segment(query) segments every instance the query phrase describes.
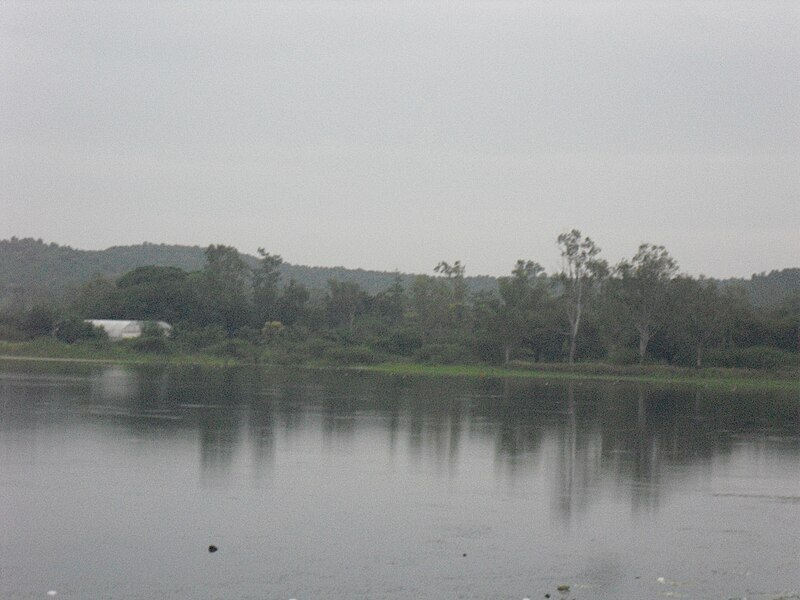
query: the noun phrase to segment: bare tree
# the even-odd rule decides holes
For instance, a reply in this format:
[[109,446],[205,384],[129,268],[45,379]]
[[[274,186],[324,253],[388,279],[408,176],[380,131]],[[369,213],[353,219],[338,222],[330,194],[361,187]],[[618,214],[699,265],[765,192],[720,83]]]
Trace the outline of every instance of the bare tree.
[[558,277],[562,287],[562,297],[566,305],[566,310],[569,321],[569,336],[570,340],[569,363],[574,364],[577,346],[577,338],[584,309],[597,281],[607,275],[608,271],[607,261],[597,258],[600,250],[589,236],[584,238],[579,230],[574,229],[569,232],[558,235],[557,242],[561,252],[562,262],[562,269]]

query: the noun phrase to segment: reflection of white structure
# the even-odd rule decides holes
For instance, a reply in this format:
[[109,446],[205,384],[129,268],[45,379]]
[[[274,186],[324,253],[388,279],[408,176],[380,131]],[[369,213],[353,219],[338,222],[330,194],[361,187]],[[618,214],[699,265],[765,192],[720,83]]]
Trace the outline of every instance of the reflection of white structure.
[[107,334],[109,339],[113,341],[140,337],[146,324],[152,323],[157,326],[164,334],[169,335],[172,329],[171,325],[163,321],[116,320],[87,319],[86,321],[96,327],[102,328]]
[[136,373],[119,366],[110,366],[103,369],[92,378],[91,388],[94,401],[101,406],[106,402],[112,400],[123,400],[132,398],[138,393],[139,382]]

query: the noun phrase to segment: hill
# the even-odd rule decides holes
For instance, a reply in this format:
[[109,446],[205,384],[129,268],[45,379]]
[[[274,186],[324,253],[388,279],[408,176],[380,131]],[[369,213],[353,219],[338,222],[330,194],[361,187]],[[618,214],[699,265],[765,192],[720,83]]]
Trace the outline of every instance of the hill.
[[[116,246],[96,251],[82,250],[30,238],[12,238],[8,240],[0,240],[0,306],[17,300],[60,300],[69,289],[78,286],[97,274],[114,279],[137,267],[149,265],[172,266],[188,271],[200,270],[205,264],[204,247],[145,243],[127,246]],[[284,263],[282,267],[283,281],[295,280],[311,289],[325,289],[329,279],[355,282],[371,295],[384,290],[393,283],[396,273],[392,272],[335,267],[307,266]],[[720,280],[720,284],[741,286],[756,307],[768,307],[779,303],[790,295],[800,293],[800,268],[790,268],[752,275],[750,279],[732,279]],[[497,278],[489,276],[466,277],[470,291],[493,291],[497,289]],[[416,275],[402,273],[401,278],[405,286],[409,287]],[[242,254],[251,267],[257,265],[258,257]]]
[[720,282],[724,285],[738,285],[744,288],[751,303],[757,307],[768,307],[779,303],[793,294],[800,294],[800,268],[788,268],[780,270],[773,270],[768,273],[753,274],[750,279],[728,279]]
[[[34,300],[62,299],[67,291],[97,275],[114,279],[137,267],[149,265],[178,267],[186,271],[197,271],[205,265],[204,247],[145,243],[131,246],[116,246],[97,251],[82,250],[30,238],[12,238],[0,241],[0,305],[19,299]],[[371,294],[384,290],[394,282],[397,273],[339,267],[304,266],[284,263],[281,269],[284,283],[293,279],[311,289],[325,289],[329,279],[355,282]],[[467,277],[469,287],[474,291],[496,289],[496,278],[487,276]],[[410,286],[415,274],[400,274],[405,286]],[[255,256],[242,254],[249,265],[255,266],[259,260]]]

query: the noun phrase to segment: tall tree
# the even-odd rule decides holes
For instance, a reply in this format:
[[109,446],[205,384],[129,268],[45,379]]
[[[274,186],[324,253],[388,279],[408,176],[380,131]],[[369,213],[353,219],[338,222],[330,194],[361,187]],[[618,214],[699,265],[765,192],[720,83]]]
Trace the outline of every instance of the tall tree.
[[446,277],[450,290],[450,299],[449,306],[453,316],[454,325],[458,326],[463,324],[466,313],[466,307],[467,289],[465,279],[465,267],[458,259],[451,265],[444,261],[440,261],[434,269],[435,272]]
[[281,276],[280,270],[283,260],[281,256],[268,253],[262,248],[258,248],[258,253],[260,257],[258,267],[253,270],[252,278],[253,286],[253,300],[255,320],[258,327],[262,327],[265,322],[277,319],[277,308],[279,292],[278,288]]
[[355,318],[364,308],[366,300],[366,295],[358,284],[349,281],[343,282],[333,279],[329,280],[329,292],[326,298],[326,307],[329,320],[334,326],[347,325],[352,331]]
[[440,278],[427,275],[418,275],[414,280],[410,292],[412,317],[419,329],[420,336],[424,343],[441,342],[449,325],[451,315],[450,308],[451,293],[446,283]]
[[667,330],[673,339],[691,348],[696,368],[702,367],[704,350],[712,343],[722,338],[725,316],[720,294],[716,282],[701,278],[696,280],[690,276],[680,276],[673,279],[669,287],[669,306]]
[[541,308],[541,302],[547,293],[543,267],[537,263],[529,261],[518,260],[512,272],[511,277],[501,277],[498,281],[501,302],[498,308],[495,328],[503,344],[504,364],[508,363],[514,350],[519,347],[524,339],[531,335]]
[[385,290],[377,294],[372,298],[371,305],[372,311],[379,320],[390,325],[398,325],[402,320],[405,312],[406,298],[402,278],[399,273],[396,273],[393,283]]
[[591,238],[582,236],[580,230],[574,229],[569,232],[559,235],[557,241],[562,259],[562,269],[558,277],[562,290],[562,298],[566,307],[566,311],[569,322],[569,337],[570,341],[569,356],[569,363],[574,364],[577,347],[577,339],[584,309],[592,294],[596,283],[608,274],[608,266],[606,261],[598,258],[600,250]]
[[193,320],[202,325],[218,324],[225,327],[229,335],[233,335],[236,330],[250,322],[251,308],[249,293],[250,270],[236,249],[230,246],[210,245],[205,252],[207,262],[203,271],[191,274],[188,281],[194,295],[195,310],[193,312]]
[[644,243],[640,245],[638,251],[630,261],[624,259],[615,267],[617,299],[639,335],[639,364],[644,362],[650,338],[658,322],[659,314],[667,299],[668,285],[679,269],[676,262],[663,246]]
[[284,288],[280,297],[277,303],[277,312],[278,320],[284,325],[289,326],[294,325],[301,321],[304,317],[306,312],[306,307],[310,298],[309,290],[303,285],[291,279],[288,285]]
[[131,319],[160,320],[175,322],[186,319],[191,302],[186,285],[187,273],[179,268],[164,266],[144,266],[130,271],[117,280],[117,285],[122,314]]

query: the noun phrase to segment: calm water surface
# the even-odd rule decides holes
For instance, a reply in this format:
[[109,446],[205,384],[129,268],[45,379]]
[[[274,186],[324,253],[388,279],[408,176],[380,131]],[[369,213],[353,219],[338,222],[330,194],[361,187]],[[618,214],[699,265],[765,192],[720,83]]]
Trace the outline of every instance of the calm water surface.
[[[600,598],[800,598],[800,400],[791,392],[740,393],[622,384],[407,378],[354,373],[49,365],[0,362],[0,597],[8,600],[42,598],[55,589],[58,599],[445,599]],[[569,595],[556,592],[559,584],[570,584]]]

